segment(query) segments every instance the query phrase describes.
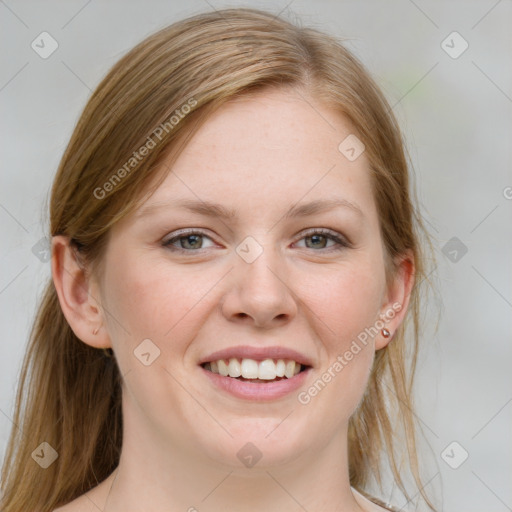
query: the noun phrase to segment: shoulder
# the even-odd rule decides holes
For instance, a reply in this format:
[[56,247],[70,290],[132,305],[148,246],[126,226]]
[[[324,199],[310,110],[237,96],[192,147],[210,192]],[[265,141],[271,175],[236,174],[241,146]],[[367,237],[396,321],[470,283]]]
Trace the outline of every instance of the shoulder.
[[359,505],[367,512],[399,512],[399,509],[392,506],[388,504],[377,498],[371,496],[363,491],[359,491],[353,487],[351,487],[354,496]]
[[85,494],[72,501],[67,504],[53,510],[52,512],[98,512],[98,508]]
[[115,476],[115,472],[102,482],[95,487],[68,503],[60,507],[53,510],[52,512],[97,512],[104,509],[112,483],[113,477]]

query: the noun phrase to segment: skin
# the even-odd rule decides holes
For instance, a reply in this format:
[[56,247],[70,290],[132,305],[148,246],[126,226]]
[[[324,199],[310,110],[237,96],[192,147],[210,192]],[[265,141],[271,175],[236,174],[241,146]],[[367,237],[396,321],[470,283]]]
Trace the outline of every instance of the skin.
[[[101,275],[88,277],[77,263],[65,237],[53,238],[52,271],[62,309],[76,336],[93,347],[113,347],[123,378],[124,439],[120,465],[106,481],[59,511],[97,510],[118,511],[198,510],[202,512],[264,510],[269,512],[338,510],[346,512],[383,510],[350,490],[346,444],[348,420],[363,396],[376,351],[393,339],[377,334],[306,406],[298,402],[298,391],[307,390],[350,346],[351,342],[397,303],[403,307],[385,326],[393,334],[404,318],[415,271],[409,254],[398,261],[399,270],[390,286],[386,286],[383,247],[365,152],[352,163],[337,149],[341,141],[354,131],[346,119],[302,92],[281,89],[265,91],[227,103],[198,131],[154,194],[136,212],[120,221],[112,230]],[[237,345],[290,347],[310,357],[314,365],[303,388],[277,400],[259,403],[233,397],[212,386],[197,362],[214,351]],[[305,217],[283,218],[293,204],[341,197],[361,207],[362,215],[345,206]],[[209,217],[171,206],[178,199],[216,202],[236,211],[236,220]],[[246,263],[235,249],[249,235],[261,245],[263,252],[253,263]],[[160,356],[147,367],[132,352],[148,337],[160,350]],[[253,443],[263,456],[254,467],[246,469],[236,454],[247,442]],[[197,240],[184,238],[173,242],[184,251],[180,253],[162,245],[183,228],[201,229],[206,236]],[[303,234],[308,228],[325,228],[348,238],[352,246],[345,248],[326,238]]]

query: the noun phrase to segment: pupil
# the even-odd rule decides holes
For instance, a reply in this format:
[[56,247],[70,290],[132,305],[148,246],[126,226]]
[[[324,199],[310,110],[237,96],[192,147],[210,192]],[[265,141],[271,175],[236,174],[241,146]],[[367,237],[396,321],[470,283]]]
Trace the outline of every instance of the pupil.
[[[189,243],[191,239],[196,239],[195,241],[199,240],[200,236],[201,235],[187,235],[185,238],[187,244]],[[197,248],[194,245],[194,241],[192,241],[193,248]]]
[[[315,240],[317,243],[319,239],[324,239],[325,242],[325,237],[321,235],[313,235],[309,237],[313,242],[315,244]],[[319,246],[318,245],[314,245],[317,246]]]

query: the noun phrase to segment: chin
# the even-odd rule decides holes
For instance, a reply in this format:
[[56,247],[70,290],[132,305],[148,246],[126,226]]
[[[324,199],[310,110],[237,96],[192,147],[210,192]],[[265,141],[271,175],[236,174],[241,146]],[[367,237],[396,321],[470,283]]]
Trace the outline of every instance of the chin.
[[281,466],[294,461],[306,450],[311,447],[311,443],[305,443],[311,436],[305,434],[297,436],[282,426],[276,427],[280,423],[273,419],[259,419],[251,421],[245,418],[242,424],[238,424],[236,429],[227,427],[233,438],[223,432],[216,437],[210,437],[204,440],[204,451],[215,461],[232,469],[255,468],[261,469]]

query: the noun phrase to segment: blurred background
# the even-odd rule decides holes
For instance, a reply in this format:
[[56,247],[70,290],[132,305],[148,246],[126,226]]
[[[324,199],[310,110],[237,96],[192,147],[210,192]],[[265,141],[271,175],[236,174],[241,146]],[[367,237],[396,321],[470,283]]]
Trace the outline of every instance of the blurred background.
[[[512,173],[511,169],[512,125],[512,2],[508,0],[453,1],[395,0],[386,2],[317,0],[225,2],[204,0],[171,1],[71,0],[65,2],[0,0],[0,31],[3,43],[0,85],[1,152],[0,224],[2,238],[0,288],[2,339],[0,406],[0,459],[4,455],[12,418],[17,380],[39,294],[51,273],[47,248],[47,204],[52,180],[63,152],[88,97],[112,65],[134,45],[153,32],[177,20],[203,11],[238,6],[262,8],[340,37],[370,70],[391,104],[406,137],[421,214],[434,240],[436,257],[431,276],[440,292],[426,307],[427,328],[418,365],[416,392],[417,416],[423,430],[421,471],[426,489],[444,512],[503,512],[512,510],[512,392],[510,367],[512,362]],[[391,483],[382,490],[375,489],[374,495],[399,507],[407,504]]]

